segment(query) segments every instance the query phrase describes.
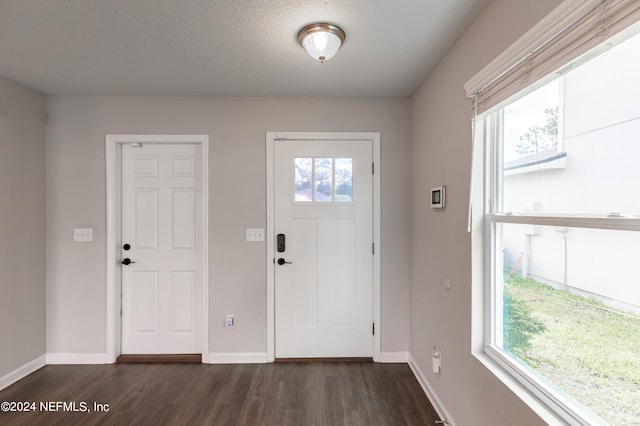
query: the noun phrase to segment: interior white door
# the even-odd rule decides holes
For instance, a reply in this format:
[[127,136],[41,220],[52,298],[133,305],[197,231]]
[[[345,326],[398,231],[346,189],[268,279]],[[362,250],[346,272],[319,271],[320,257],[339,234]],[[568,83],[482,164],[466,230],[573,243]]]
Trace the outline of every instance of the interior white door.
[[200,354],[201,290],[201,231],[202,227],[200,186],[201,166],[201,146],[195,145],[145,144],[139,147],[134,144],[122,147],[122,293],[122,354]]
[[275,263],[275,357],[281,358],[330,357],[371,357],[373,353],[372,323],[373,319],[373,258],[372,141],[298,141],[283,140],[275,142],[275,220],[276,242]]

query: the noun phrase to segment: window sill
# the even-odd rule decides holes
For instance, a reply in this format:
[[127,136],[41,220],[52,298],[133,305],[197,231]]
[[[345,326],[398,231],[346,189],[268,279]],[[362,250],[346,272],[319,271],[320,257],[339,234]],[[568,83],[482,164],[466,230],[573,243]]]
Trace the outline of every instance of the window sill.
[[503,367],[484,352],[474,352],[471,354],[499,380],[505,385],[537,415],[545,422],[550,425],[565,425],[568,423],[560,417],[548,406],[544,403],[503,368]]

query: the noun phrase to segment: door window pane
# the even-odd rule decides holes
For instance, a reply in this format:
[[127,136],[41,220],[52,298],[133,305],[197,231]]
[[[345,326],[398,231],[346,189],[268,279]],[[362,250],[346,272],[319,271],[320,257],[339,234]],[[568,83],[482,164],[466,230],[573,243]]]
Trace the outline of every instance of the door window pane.
[[353,183],[352,168],[352,158],[335,158],[335,202],[351,202],[352,200]]
[[353,158],[317,157],[313,158],[305,157],[296,157],[294,161],[294,202],[314,202],[329,203],[333,202],[344,203],[353,201]]
[[329,202],[333,201],[332,197],[333,193],[333,158],[315,158],[315,201],[320,202]]
[[295,158],[294,163],[294,176],[295,181],[294,186],[295,190],[294,199],[297,202],[308,202],[312,201],[312,192],[313,170],[312,165],[313,161],[312,158]]

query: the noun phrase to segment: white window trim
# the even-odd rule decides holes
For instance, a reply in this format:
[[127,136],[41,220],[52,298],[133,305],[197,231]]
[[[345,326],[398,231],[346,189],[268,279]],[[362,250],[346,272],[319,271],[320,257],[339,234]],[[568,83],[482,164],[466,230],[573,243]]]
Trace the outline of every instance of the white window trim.
[[[486,284],[492,282],[497,270],[502,270],[499,256],[495,256],[496,250],[493,242],[501,239],[495,235],[495,224],[517,224],[629,231],[640,231],[640,218],[636,217],[597,215],[524,214],[499,212],[498,200],[499,196],[498,191],[501,186],[502,174],[498,164],[500,156],[496,150],[500,148],[499,137],[499,119],[497,113],[487,114],[480,127],[487,141],[481,144],[486,147],[481,167],[477,167],[475,179],[484,179],[482,194],[474,194],[475,200],[482,199],[483,209],[473,215],[472,239],[474,243],[473,280],[474,284],[473,323],[473,332],[474,338],[473,355],[541,417],[550,424],[564,424],[581,425],[590,424],[594,421],[590,416],[566,401],[564,397],[553,388],[544,383],[504,354],[492,341],[499,345],[499,336],[495,336],[495,323],[500,320],[494,316],[496,311],[493,305],[496,286]],[[476,255],[478,250],[482,252],[481,256]],[[482,154],[475,158],[483,158]]]
[[[490,336],[492,328],[486,319],[493,311],[490,303],[493,286],[485,286],[491,279],[492,241],[487,232],[490,226],[485,219],[485,210],[494,212],[493,197],[485,196],[491,188],[495,188],[501,178],[498,169],[492,168],[496,172],[489,176],[484,172],[493,165],[495,156],[489,155],[483,147],[486,134],[496,133],[498,121],[495,116],[493,120],[480,120],[474,124],[479,137],[474,145],[474,164],[472,180],[474,187],[471,196],[473,204],[484,208],[471,209],[472,267],[472,355],[479,361],[501,382],[506,386],[544,421],[550,425],[585,424],[571,415],[562,416],[557,413],[562,411],[553,398],[549,398],[535,386],[525,386],[521,381],[517,380],[518,370],[491,346],[485,343],[485,336]],[[521,216],[507,216],[507,220],[528,219]]]
[[[536,381],[531,382],[528,374],[522,374],[516,364],[506,359],[502,352],[485,343],[485,337],[491,337],[490,330],[493,311],[490,303],[493,286],[487,286],[484,282],[490,282],[494,263],[491,233],[495,223],[509,223],[635,231],[640,231],[640,218],[624,217],[590,216],[497,214],[495,193],[486,198],[487,191],[499,188],[501,173],[491,159],[496,157],[485,151],[482,142],[490,131],[496,132],[497,120],[475,120],[469,215],[469,229],[472,235],[472,353],[491,372],[548,424],[591,424],[594,420],[565,405],[555,391]],[[468,97],[473,98],[475,113],[499,107],[536,89],[552,78],[549,73],[564,74],[585,58],[572,59],[568,62],[560,63],[561,55],[548,64],[544,63],[535,76],[543,79],[523,90],[528,84],[510,87],[489,105],[480,106],[477,98],[478,94],[526,61],[529,53],[534,51],[579,20],[595,11],[612,10],[616,19],[609,21],[603,37],[612,34],[607,43],[612,45],[628,37],[640,23],[634,23],[640,11],[640,4],[618,0],[565,0],[522,37],[467,82],[464,87]],[[600,32],[599,27],[582,49],[595,45]],[[605,5],[602,10],[595,10],[601,5]],[[474,210],[471,206],[483,206]],[[559,143],[558,152],[563,151]]]
[[[640,231],[640,218],[608,218],[604,216],[558,216],[514,215],[490,213],[485,215],[483,237],[485,247],[484,254],[483,300],[484,304],[483,325],[483,345],[480,351],[474,351],[474,356],[480,360],[541,417],[549,422],[547,416],[557,414],[564,422],[577,425],[593,424],[593,418],[566,401],[566,398],[554,389],[538,379],[526,369],[505,355],[503,351],[491,343],[498,337],[494,335],[494,325],[498,320],[495,316],[495,309],[492,302],[495,298],[495,285],[485,285],[492,282],[498,270],[503,269],[498,263],[501,257],[496,255],[496,248],[494,242],[501,239],[493,235],[496,231],[495,224],[518,224],[584,228],[629,231]],[[539,403],[532,403],[531,398],[535,398]],[[496,374],[496,369],[500,369],[502,374]]]
[[640,218],[601,215],[583,216],[559,215],[540,215],[497,212],[498,199],[494,191],[501,186],[502,171],[496,162],[499,157],[493,148],[489,153],[483,149],[488,135],[495,141],[500,132],[498,115],[491,112],[533,91],[552,79],[562,75],[603,50],[600,44],[605,38],[609,48],[637,32],[639,25],[640,3],[621,0],[565,0],[505,51],[467,82],[464,87],[468,97],[473,99],[474,112],[482,115],[474,120],[473,155],[470,200],[470,229],[472,236],[472,354],[548,424],[592,424],[593,419],[566,404],[561,396],[518,366],[500,350],[490,345],[495,321],[491,295],[495,286],[489,284],[494,276],[492,268],[499,268],[500,256],[494,257],[495,223],[509,223],[635,231],[640,231]]

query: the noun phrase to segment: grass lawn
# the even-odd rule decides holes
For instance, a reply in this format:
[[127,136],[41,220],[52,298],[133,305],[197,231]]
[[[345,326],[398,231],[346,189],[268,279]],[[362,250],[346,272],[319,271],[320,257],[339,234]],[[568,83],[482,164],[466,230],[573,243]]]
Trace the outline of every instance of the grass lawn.
[[526,305],[533,320],[544,325],[544,330],[534,333],[529,342],[531,346],[515,352],[522,361],[559,388],[563,389],[569,397],[612,425],[640,425],[640,317],[611,308],[597,301],[550,288],[531,280],[513,276],[505,279],[505,286],[512,298]]

